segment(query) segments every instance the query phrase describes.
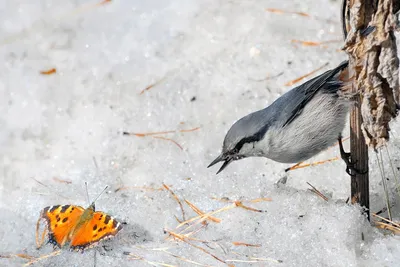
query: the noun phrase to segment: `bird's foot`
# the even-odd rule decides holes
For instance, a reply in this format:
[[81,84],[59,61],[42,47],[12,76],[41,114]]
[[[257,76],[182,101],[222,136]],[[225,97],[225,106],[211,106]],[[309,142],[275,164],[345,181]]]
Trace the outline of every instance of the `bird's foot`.
[[345,152],[343,146],[341,137],[338,138],[340,153],[342,159],[346,164],[346,173],[350,175],[350,176],[354,176],[357,174],[365,174],[369,171],[361,171],[354,167],[357,162],[352,160],[351,153],[349,153]]

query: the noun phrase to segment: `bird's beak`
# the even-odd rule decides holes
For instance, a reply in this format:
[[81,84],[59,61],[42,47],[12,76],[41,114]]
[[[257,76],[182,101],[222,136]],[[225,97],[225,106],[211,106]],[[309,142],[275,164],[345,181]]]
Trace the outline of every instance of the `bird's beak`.
[[227,157],[222,153],[214,160],[213,160],[207,168],[208,168],[222,161],[224,161],[224,162],[221,167],[216,174],[220,173],[220,172],[226,168],[233,159],[234,158],[228,157]]
[[218,157],[211,162],[207,168],[208,168],[214,165],[219,162],[224,160],[224,155],[222,152]]

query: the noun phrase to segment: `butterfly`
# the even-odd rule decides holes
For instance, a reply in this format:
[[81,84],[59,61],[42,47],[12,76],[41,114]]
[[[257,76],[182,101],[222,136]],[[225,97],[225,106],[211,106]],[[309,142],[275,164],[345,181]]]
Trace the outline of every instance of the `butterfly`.
[[[36,226],[36,241],[38,248],[42,245],[47,230],[48,232],[48,242],[59,248],[69,245],[69,249],[83,252],[84,250],[92,247],[102,240],[113,237],[122,229],[122,224],[120,223],[111,216],[103,212],[95,211],[95,201],[93,201],[89,207],[85,209],[81,206],[69,205],[58,205],[46,207],[42,210]],[[40,221],[44,219],[46,222],[47,226],[42,234],[42,239],[40,242],[38,237]],[[104,192],[107,187],[102,191]]]

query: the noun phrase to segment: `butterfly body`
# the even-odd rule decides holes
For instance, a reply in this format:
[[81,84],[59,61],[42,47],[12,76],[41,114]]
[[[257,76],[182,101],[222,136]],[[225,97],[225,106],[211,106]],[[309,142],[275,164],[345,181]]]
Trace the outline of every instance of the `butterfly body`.
[[113,237],[122,229],[122,225],[109,215],[103,212],[95,211],[95,206],[93,202],[89,207],[85,209],[81,206],[69,205],[62,205],[50,206],[43,209],[40,216],[37,227],[38,227],[40,219],[45,219],[47,223],[47,229],[49,232],[49,242],[60,248],[64,247],[68,245],[72,250],[78,250],[82,251],[95,245],[100,241],[104,239]]
[[78,219],[75,225],[70,231],[69,235],[68,235],[70,240],[72,240],[77,233],[80,228],[93,218],[95,211],[94,205],[93,204],[84,210],[82,214]]

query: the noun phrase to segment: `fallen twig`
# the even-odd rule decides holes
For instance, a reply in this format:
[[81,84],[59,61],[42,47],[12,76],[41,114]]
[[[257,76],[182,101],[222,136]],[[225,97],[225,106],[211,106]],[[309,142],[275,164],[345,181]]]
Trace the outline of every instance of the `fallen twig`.
[[163,134],[174,133],[177,131],[163,131],[161,132],[157,132],[141,133],[137,133],[123,132],[123,135],[137,136],[140,137],[150,136]]
[[343,42],[340,40],[331,40],[318,42],[314,41],[305,41],[293,39],[290,41],[293,43],[299,43],[304,46],[321,46],[325,48],[326,48],[325,44],[336,43]]
[[72,184],[72,181],[68,180],[61,179],[57,177],[53,177],[53,180],[60,183],[68,184]]
[[261,245],[259,244],[251,244],[240,242],[232,242],[233,245],[238,246],[254,247],[261,247]]
[[[209,212],[202,215],[197,216],[187,220],[179,224],[176,228],[177,229],[185,225],[195,221],[198,220],[195,224],[201,223],[202,222],[206,220],[207,220],[207,218],[217,213],[231,209],[236,207],[236,203],[229,205],[219,209],[215,211]],[[193,225],[190,226],[193,226],[194,224]]]
[[244,205],[241,203],[243,202],[237,201],[235,203],[237,207],[238,207],[248,210],[256,212],[261,212],[259,213],[266,212],[266,211],[261,210],[252,208]]
[[179,130],[179,132],[191,132],[199,130],[201,127],[194,127],[196,128],[188,129]]
[[339,160],[339,157],[336,156],[336,157],[325,160],[309,163],[305,163],[301,162],[294,165],[286,169],[285,168],[285,172],[292,171],[292,170],[304,168],[314,166],[320,165],[324,164],[328,162],[331,162]]
[[111,2],[113,0],[102,0],[101,2],[96,5],[103,5]]
[[317,195],[326,201],[328,201],[328,198],[321,193],[321,192],[308,182],[307,183],[308,185],[312,187],[312,189],[309,189],[309,190]]
[[285,14],[283,13],[289,14],[293,14],[305,17],[310,17],[310,15],[306,13],[302,12],[290,11],[285,11],[280,9],[272,8],[266,8],[265,10],[272,13]]
[[[189,207],[199,215],[204,215],[205,213],[198,208],[193,204],[187,200],[185,198],[185,202],[189,205]],[[222,220],[211,216],[207,218],[210,219],[208,220],[218,223],[222,222],[220,221]]]
[[191,240],[190,239],[183,235],[178,234],[171,231],[164,230],[167,232],[175,237],[176,237],[180,240],[193,247],[198,249],[214,258],[215,259],[221,262],[233,267],[233,266],[229,264],[215,255],[203,248],[197,245],[190,243],[187,239]]
[[292,85],[297,83],[301,81],[311,75],[312,75],[322,69],[329,64],[327,63],[325,63],[325,64],[318,68],[304,75],[289,82],[284,85],[287,86],[292,86]]
[[173,143],[177,146],[182,150],[183,150],[183,147],[178,143],[174,140],[170,138],[168,138],[161,136],[151,136],[154,138],[164,140],[169,141]]
[[28,266],[45,259],[59,255],[61,252],[61,250],[57,250],[49,254],[43,255],[37,258],[32,259],[27,263],[22,266]]
[[186,220],[185,216],[185,212],[183,208],[183,206],[181,202],[177,196],[167,185],[163,183],[164,184],[162,184],[164,188],[170,192],[173,197],[178,203],[180,207],[182,213],[182,217],[184,221]]
[[399,223],[395,223],[395,222],[390,220],[378,215],[375,213],[373,213],[372,216],[380,219],[384,221],[393,225],[394,226],[399,228],[400,230],[400,225]]
[[166,76],[165,76],[159,80],[152,84],[151,84],[142,90],[139,94],[140,95],[141,95],[145,92],[151,89],[159,84],[165,80],[168,76],[167,74]]
[[200,129],[200,127],[196,127],[191,129],[173,130],[169,131],[153,132],[143,133],[139,133],[123,132],[123,135],[127,135],[141,137],[151,136],[158,135],[173,133],[177,132],[181,132],[183,133],[188,132],[192,132]]
[[50,68],[52,69],[41,71],[40,70],[40,74],[44,75],[48,75],[55,74],[56,72],[56,68]]

